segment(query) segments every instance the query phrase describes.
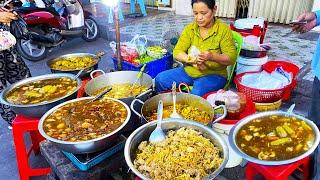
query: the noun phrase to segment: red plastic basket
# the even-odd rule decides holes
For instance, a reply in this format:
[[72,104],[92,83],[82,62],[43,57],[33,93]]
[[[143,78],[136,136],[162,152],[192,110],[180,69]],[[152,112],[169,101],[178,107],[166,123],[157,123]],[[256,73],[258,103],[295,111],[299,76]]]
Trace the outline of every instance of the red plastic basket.
[[296,87],[297,83],[296,77],[299,72],[299,67],[296,65],[286,60],[270,60],[262,66],[262,69],[270,73],[274,71],[277,67],[281,67],[287,72],[291,72],[293,76],[293,78],[292,82],[289,87],[286,88],[283,96],[282,99],[283,100],[285,101],[289,99],[291,95],[292,90]]
[[247,96],[251,98],[254,102],[266,103],[270,103],[283,99],[283,97],[287,88],[291,88],[291,84],[288,85],[282,88],[271,90],[264,90],[248,87],[242,84],[241,83],[242,77],[247,74],[259,73],[257,72],[244,72],[246,73],[242,73],[235,76],[234,81],[238,90],[238,91],[243,93]]

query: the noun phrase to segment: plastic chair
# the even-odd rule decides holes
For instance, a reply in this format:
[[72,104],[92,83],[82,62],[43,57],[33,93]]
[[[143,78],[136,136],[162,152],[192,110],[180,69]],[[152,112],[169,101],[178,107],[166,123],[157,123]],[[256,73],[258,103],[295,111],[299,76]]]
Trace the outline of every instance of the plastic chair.
[[[25,116],[18,115],[13,122],[13,138],[15,146],[16,152],[16,156],[19,174],[20,174],[20,179],[22,180],[26,180],[30,179],[31,176],[43,176],[48,174],[51,172],[51,168],[32,168],[29,164],[29,157],[32,151],[36,154],[35,155],[39,154],[40,149],[39,147],[39,143],[44,139],[40,134],[38,131],[38,125],[39,119],[35,118],[23,117]],[[24,140],[24,134],[26,133],[29,132],[30,134],[32,144],[30,149],[28,150],[26,147]]]
[[[237,58],[239,57],[243,42],[243,38],[240,33],[233,31],[232,30],[232,34],[234,41],[235,39],[236,45]],[[227,82],[225,86],[224,87],[225,90],[228,90],[233,79],[233,77],[237,61],[234,64],[227,67]],[[180,87],[180,85],[179,84],[179,89],[183,90],[188,92],[192,90],[192,86],[187,86],[184,84],[180,84],[185,87]]]
[[[145,7],[144,0],[137,0],[140,7],[142,15],[145,16],[147,16],[146,8]],[[135,13],[135,2],[136,0],[130,0],[130,12],[131,14]]]
[[308,157],[293,163],[285,165],[273,166],[269,166],[261,165],[250,162],[249,161],[246,167],[246,172],[245,172],[247,180],[253,180],[255,175],[259,173],[264,176],[266,180],[287,180],[290,175],[296,170],[300,170],[303,174],[303,178],[304,180],[308,180],[310,175],[309,172],[310,158],[308,155]]
[[[240,33],[233,31],[232,30],[233,39],[235,40],[236,44],[237,58],[239,57],[243,42],[243,38]],[[228,90],[233,79],[234,72],[236,67],[236,63],[238,62],[236,62],[232,65],[227,67],[228,74],[227,81],[227,82],[224,88],[226,90]]]

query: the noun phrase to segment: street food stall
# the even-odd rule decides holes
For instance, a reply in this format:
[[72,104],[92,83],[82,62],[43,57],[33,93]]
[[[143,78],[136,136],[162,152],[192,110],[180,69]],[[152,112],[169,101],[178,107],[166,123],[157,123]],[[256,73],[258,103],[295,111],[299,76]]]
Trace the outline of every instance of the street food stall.
[[[226,169],[246,164],[246,177],[251,180],[255,174],[259,173],[269,178],[285,178],[302,164],[304,177],[308,177],[308,169],[309,157],[320,143],[320,134],[316,125],[305,117],[295,114],[294,105],[287,111],[279,110],[282,102],[288,100],[292,91],[297,83],[296,78],[299,68],[290,62],[281,60],[270,60],[259,67],[259,70],[237,73],[234,79],[235,89],[210,92],[202,97],[184,92],[176,92],[179,85],[173,84],[172,91],[156,94],[153,80],[158,73],[173,68],[173,55],[161,46],[148,46],[139,37],[127,43],[120,43],[117,36],[117,42],[109,44],[114,51],[112,60],[115,69],[122,71],[108,72],[96,69],[103,54],[75,53],[54,58],[46,63],[53,73],[25,79],[9,86],[0,95],[1,103],[11,106],[18,115],[13,124],[13,132],[21,180],[32,176],[49,174],[60,179],[79,179],[109,177],[111,173],[120,172],[129,179],[214,179]],[[49,163],[50,168],[30,169],[27,160],[31,151],[26,151],[22,136],[26,132],[31,132],[32,150],[39,151],[39,146],[43,155]],[[243,54],[250,53],[250,49],[243,49],[247,52]],[[153,140],[160,139],[158,143]]]

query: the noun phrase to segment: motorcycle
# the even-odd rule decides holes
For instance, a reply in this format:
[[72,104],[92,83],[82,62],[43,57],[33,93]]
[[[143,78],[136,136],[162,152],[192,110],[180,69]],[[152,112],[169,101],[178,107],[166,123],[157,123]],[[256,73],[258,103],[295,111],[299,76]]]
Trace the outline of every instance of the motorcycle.
[[46,57],[49,50],[60,45],[67,40],[71,38],[80,37],[88,42],[94,41],[100,36],[100,31],[97,23],[90,12],[84,11],[81,4],[78,0],[61,0],[62,5],[61,7],[62,11],[57,12],[53,5],[55,4],[54,0],[45,0],[44,3],[47,7],[43,8],[39,8],[35,6],[15,8],[15,10],[23,19],[26,23],[28,28],[29,34],[29,38],[22,38],[17,40],[17,50],[23,57],[31,61],[39,61]]

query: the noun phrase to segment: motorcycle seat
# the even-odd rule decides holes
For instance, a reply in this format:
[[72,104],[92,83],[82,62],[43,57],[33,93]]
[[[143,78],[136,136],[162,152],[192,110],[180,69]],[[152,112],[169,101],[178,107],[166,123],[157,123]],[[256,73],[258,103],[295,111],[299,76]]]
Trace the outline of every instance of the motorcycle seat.
[[52,7],[43,8],[33,7],[22,7],[18,9],[17,8],[17,12],[26,13],[30,13],[40,11],[46,11],[51,13],[56,16],[60,16],[60,14]]

